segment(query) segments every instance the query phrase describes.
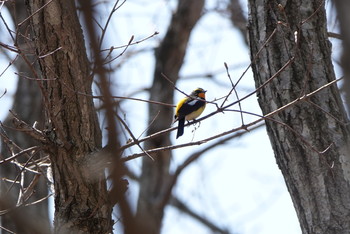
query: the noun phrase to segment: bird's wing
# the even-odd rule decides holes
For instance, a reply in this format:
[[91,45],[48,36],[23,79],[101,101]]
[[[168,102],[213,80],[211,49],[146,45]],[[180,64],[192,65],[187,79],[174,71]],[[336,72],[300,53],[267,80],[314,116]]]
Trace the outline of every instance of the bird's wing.
[[197,110],[205,105],[205,101],[203,99],[203,101],[195,99],[191,99],[184,102],[184,104],[179,108],[178,112],[178,116],[183,116],[183,117]]

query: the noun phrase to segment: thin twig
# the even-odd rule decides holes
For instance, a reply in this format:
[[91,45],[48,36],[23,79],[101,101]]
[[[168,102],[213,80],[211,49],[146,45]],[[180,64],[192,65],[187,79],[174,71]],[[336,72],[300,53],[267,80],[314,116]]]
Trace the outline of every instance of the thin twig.
[[[51,0],[49,1],[43,5],[43,6],[38,9],[33,13],[21,22],[18,24],[18,27],[22,26],[22,24],[23,24],[36,14],[40,12],[39,11],[43,10],[46,6],[52,2],[54,0]],[[20,30],[17,30],[18,33]],[[18,36],[15,37],[18,38]]]
[[[166,106],[171,107],[176,107],[176,105],[172,104],[170,104],[162,102],[150,100],[148,100],[137,98],[128,97],[118,96],[111,96],[111,98],[127,100],[137,101],[149,103],[154,104]],[[102,96],[93,96],[91,97],[101,99],[104,97]],[[81,92],[80,94],[82,94]],[[84,95],[86,95],[85,93]]]
[[[123,55],[127,50],[129,46],[132,42],[134,38],[134,36],[132,36],[129,41],[128,44],[121,53],[117,56],[107,61],[104,61],[103,64],[104,65],[108,64],[109,63],[110,63]],[[107,55],[105,59],[102,60],[105,60],[109,57],[112,52],[112,50],[110,50],[110,51]]]
[[122,118],[116,113],[115,114],[118,119],[122,124],[126,130],[129,134],[132,139],[136,144],[142,151],[143,152],[152,160],[154,161],[154,158],[145,151],[136,138],[128,126]]
[[102,44],[105,36],[105,34],[107,30],[107,28],[111,20],[113,15],[126,1],[127,0],[125,0],[119,5],[121,6],[118,6],[119,0],[117,0],[114,5],[112,9],[110,14],[109,15],[104,27],[102,30],[102,33],[101,38],[99,42],[98,48],[101,49]]
[[[231,94],[233,90],[238,101],[239,99],[239,97],[237,92],[236,87],[233,83],[229,72],[228,67],[226,63],[226,62],[224,63],[227,74],[228,77],[231,83],[232,87],[229,93],[226,97],[222,103],[221,108],[222,108],[224,104],[227,100],[230,95],[231,95]],[[244,121],[242,111],[241,113],[241,117],[242,125],[244,125]],[[242,110],[241,106],[241,102],[238,102],[239,108],[241,110]]]
[[159,34],[159,32],[155,31],[152,35],[148,36],[147,37],[137,41],[130,43],[129,43],[125,45],[113,47],[111,47],[108,49],[102,49],[101,52],[108,51],[112,51],[118,49],[124,48],[125,47],[129,47],[129,46],[138,44],[143,42]]
[[160,111],[158,111],[156,115],[154,117],[150,122],[146,129],[142,132],[138,138],[139,140],[141,136],[147,131],[148,131],[148,130],[151,126],[151,124],[152,126],[154,122],[158,117],[160,113]]
[[37,146],[32,146],[34,147],[31,147],[21,151],[20,152],[13,155],[0,161],[0,164],[2,164],[13,160],[22,155],[30,152],[31,151],[35,151],[39,149],[41,147]]

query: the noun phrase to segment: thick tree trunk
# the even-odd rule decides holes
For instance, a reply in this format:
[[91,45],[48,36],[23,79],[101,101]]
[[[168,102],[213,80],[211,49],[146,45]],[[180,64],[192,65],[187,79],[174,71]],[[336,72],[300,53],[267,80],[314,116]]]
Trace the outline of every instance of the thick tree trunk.
[[[303,233],[349,233],[350,227],[350,173],[349,132],[345,124],[347,120],[341,99],[336,85],[332,85],[309,98],[273,115],[272,119],[280,122],[266,121],[267,129],[277,162],[283,174],[297,213]],[[331,58],[331,45],[327,37],[326,19],[324,5],[324,1],[309,1],[297,0],[280,2],[287,5],[277,5],[276,1],[258,0],[249,0],[249,30],[252,65],[256,87],[259,87],[290,61],[289,65],[270,82],[258,92],[258,100],[264,114],[271,112],[319,88],[335,79]],[[324,153],[315,152],[324,150],[329,146],[331,147]],[[261,53],[256,55],[261,48]]]
[[111,209],[108,203],[105,179],[103,173],[91,177],[88,172],[82,167],[87,161],[90,153],[101,147],[101,135],[91,95],[92,79],[90,75],[89,62],[87,58],[83,35],[76,12],[74,1],[61,1],[55,0],[43,7],[47,1],[41,0],[32,0],[27,3],[31,15],[31,19],[39,62],[41,68],[44,102],[46,113],[47,135],[51,142],[45,146],[51,159],[55,192],[55,215],[54,224],[56,233],[110,233],[112,228]]
[[[163,77],[162,73],[166,74],[175,84],[177,80],[179,72],[183,62],[191,32],[201,15],[204,4],[204,0],[197,0],[193,1],[183,0],[179,0],[178,8],[172,18],[168,31],[156,53],[156,65],[150,99],[166,103],[172,103],[174,91],[172,84]],[[164,213],[164,206],[170,198],[165,194],[168,187],[169,177],[169,169],[171,157],[171,151],[164,151],[152,156],[156,161],[151,161],[148,157],[144,157],[142,163],[142,174],[140,178],[140,190],[136,217],[145,233],[160,233],[161,226]],[[156,106],[151,104],[149,107],[150,116],[149,123],[157,116],[154,123],[149,126],[148,135],[165,129],[169,127],[173,120],[174,113],[172,109],[166,106]],[[160,137],[147,141],[146,148],[149,149],[170,145],[170,136],[167,134]]]

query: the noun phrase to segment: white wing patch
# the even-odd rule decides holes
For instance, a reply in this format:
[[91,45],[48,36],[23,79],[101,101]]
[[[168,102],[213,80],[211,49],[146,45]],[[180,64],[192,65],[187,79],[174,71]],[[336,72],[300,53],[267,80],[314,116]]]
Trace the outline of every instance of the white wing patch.
[[192,100],[189,102],[185,104],[187,104],[192,106],[195,105],[198,100]]

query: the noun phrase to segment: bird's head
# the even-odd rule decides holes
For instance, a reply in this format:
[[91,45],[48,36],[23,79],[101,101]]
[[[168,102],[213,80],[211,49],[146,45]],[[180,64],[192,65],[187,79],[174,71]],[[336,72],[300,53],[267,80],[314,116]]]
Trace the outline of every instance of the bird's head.
[[198,89],[193,90],[191,94],[191,96],[194,96],[205,99],[205,96],[206,90],[205,90],[201,88],[196,88]]

